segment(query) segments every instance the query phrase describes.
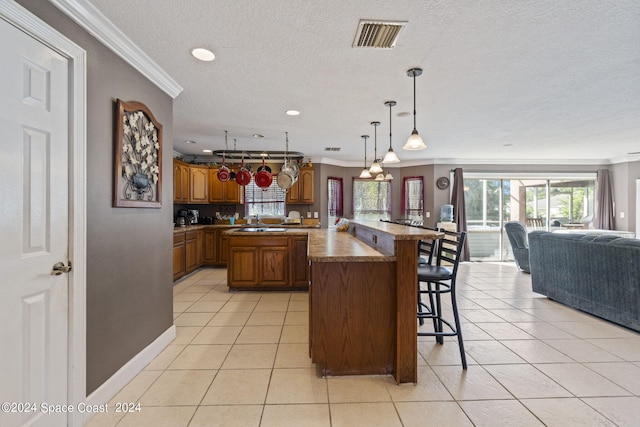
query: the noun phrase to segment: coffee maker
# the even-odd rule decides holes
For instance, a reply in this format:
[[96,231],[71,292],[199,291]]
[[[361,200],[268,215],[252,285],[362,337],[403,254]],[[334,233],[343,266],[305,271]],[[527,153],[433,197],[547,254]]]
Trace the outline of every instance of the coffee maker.
[[187,221],[191,224],[197,224],[199,221],[199,210],[193,209],[188,209],[187,212]]

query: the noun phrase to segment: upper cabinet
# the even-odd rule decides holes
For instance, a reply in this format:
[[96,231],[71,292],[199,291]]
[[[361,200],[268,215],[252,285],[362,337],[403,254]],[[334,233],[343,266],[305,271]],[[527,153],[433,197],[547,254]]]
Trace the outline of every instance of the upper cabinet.
[[208,186],[209,184],[209,196],[208,203],[219,203],[240,204],[244,203],[244,198],[243,187],[239,185],[234,181],[229,180],[225,182],[220,181],[217,176],[218,168],[211,168],[209,171]]
[[189,165],[189,181],[190,185],[189,194],[189,203],[194,203],[201,204],[210,202],[208,194],[209,188],[208,189],[209,168],[206,166]]
[[298,179],[294,185],[287,191],[286,202],[288,204],[311,204],[315,203],[314,194],[314,169],[311,167],[301,167],[299,172]]
[[174,182],[174,203],[189,203],[189,165],[178,160],[174,160],[173,165],[174,169],[174,173],[173,178]]

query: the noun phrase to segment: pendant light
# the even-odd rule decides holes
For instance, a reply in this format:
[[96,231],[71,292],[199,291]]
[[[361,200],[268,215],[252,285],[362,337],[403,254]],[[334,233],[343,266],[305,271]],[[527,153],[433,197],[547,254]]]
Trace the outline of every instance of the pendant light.
[[361,135],[364,140],[364,144],[365,148],[364,153],[365,151],[364,162],[364,167],[360,174],[359,178],[365,179],[369,179],[372,178],[371,174],[367,168],[367,158],[366,154],[367,140],[369,137],[369,135]]
[[382,168],[379,163],[378,161],[377,154],[377,128],[380,124],[380,122],[376,121],[369,123],[374,126],[375,133],[374,134],[374,160],[370,168],[369,167],[369,172],[373,175],[377,174],[382,173]]
[[389,107],[389,119],[390,117],[389,124],[390,128],[389,133],[389,149],[381,163],[396,163],[401,162],[393,150],[392,145],[392,132],[391,121],[392,117],[391,108],[396,105],[396,101],[386,101],[384,105]]
[[394,178],[390,172],[391,171],[387,171],[387,173],[384,178],[386,181],[390,181],[394,179]]
[[407,71],[407,75],[413,78],[414,105],[413,113],[414,119],[414,127],[412,132],[406,143],[403,147],[403,149],[413,151],[426,149],[427,147],[418,133],[416,126],[416,89],[415,78],[421,75],[423,70],[420,68],[413,68]]

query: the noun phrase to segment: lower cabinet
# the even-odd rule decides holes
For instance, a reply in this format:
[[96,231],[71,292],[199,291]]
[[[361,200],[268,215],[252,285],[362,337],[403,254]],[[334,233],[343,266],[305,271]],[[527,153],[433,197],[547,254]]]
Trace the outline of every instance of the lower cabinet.
[[217,255],[217,233],[215,229],[205,229],[203,235],[204,240],[203,257],[203,261],[204,265],[215,265],[217,262],[216,253]]
[[182,277],[186,274],[185,271],[185,233],[174,233],[173,238],[173,279],[174,281]]
[[307,249],[307,236],[273,237],[275,236],[234,236],[229,238],[229,258],[227,266],[227,285],[233,289],[275,289],[290,290],[294,288],[307,290],[308,286]]
[[[200,266],[199,264],[200,252],[202,251],[199,247],[198,243],[202,241],[198,237],[199,229],[194,231],[187,231],[185,237],[185,269],[186,275],[196,270]],[[202,246],[200,243],[200,248]]]
[[200,230],[195,230],[174,232],[173,237],[173,281],[177,280],[201,267],[204,263],[205,252],[204,237],[204,232],[201,228]]
[[309,281],[309,263],[307,259],[308,249],[308,236],[295,236],[290,238],[291,253],[290,258],[291,284],[294,286],[307,286]]

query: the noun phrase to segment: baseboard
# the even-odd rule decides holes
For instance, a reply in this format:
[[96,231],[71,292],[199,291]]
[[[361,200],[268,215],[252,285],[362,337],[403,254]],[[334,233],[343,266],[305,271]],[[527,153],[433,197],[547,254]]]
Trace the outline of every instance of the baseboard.
[[[90,395],[86,399],[86,405],[100,405],[108,403],[116,394],[138,374],[169,344],[176,338],[176,329],[174,324],[162,334],[130,360]],[[94,415],[90,413],[86,413],[85,423]]]

